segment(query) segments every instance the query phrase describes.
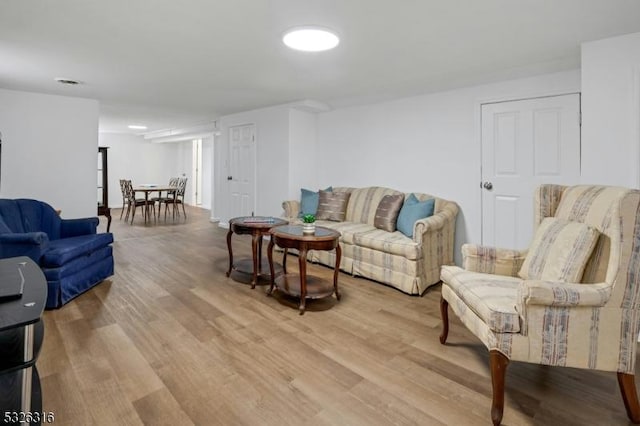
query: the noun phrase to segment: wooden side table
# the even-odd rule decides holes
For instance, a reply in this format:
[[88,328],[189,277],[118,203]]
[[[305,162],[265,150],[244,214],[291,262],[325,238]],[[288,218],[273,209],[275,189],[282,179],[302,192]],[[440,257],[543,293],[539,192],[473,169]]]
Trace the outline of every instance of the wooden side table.
[[[297,225],[288,225],[275,228],[270,231],[271,237],[268,247],[268,258],[271,276],[271,284],[268,294],[272,294],[274,287],[286,294],[300,298],[299,310],[300,315],[304,314],[306,307],[306,299],[315,299],[328,297],[335,293],[338,301],[341,297],[338,287],[338,277],[341,258],[341,248],[339,244],[340,233],[325,227],[316,227],[315,234],[304,234],[302,226]],[[336,261],[334,267],[333,283],[314,276],[307,276],[306,269],[307,250],[332,250],[336,249]],[[299,253],[299,274],[289,274],[286,270],[287,251],[291,248],[297,249]],[[275,244],[284,249],[283,262],[284,273],[276,278],[273,263],[273,248]]]
[[[269,233],[272,228],[287,224],[287,220],[271,217],[263,217],[249,216],[247,217],[239,217],[231,219],[229,223],[229,230],[227,234],[227,244],[229,256],[229,268],[226,274],[228,278],[233,270],[252,275],[251,288],[254,289],[258,281],[259,277],[263,276],[262,271],[264,265],[262,263],[262,244],[263,236]],[[234,264],[232,245],[231,240],[234,233],[240,235],[252,235],[252,259],[243,259]]]

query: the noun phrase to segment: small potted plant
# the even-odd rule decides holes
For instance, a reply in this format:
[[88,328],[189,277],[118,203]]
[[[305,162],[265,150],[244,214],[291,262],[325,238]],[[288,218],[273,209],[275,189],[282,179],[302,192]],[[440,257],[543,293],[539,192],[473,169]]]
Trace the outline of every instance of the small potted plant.
[[315,231],[315,223],[316,219],[315,215],[311,214],[305,214],[302,216],[303,228],[303,233],[308,234],[313,234]]

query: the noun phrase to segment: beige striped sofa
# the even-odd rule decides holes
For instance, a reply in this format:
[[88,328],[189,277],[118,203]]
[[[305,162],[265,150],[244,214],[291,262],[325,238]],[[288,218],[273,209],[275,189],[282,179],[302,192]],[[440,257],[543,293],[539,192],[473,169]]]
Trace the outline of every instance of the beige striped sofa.
[[[327,227],[341,232],[340,244],[342,249],[341,270],[355,276],[362,276],[391,286],[411,295],[421,295],[430,286],[440,282],[440,269],[442,265],[454,264],[453,255],[455,224],[458,211],[457,203],[426,194],[414,193],[420,202],[435,197],[434,216],[416,221],[412,239],[398,231],[390,232],[373,227],[377,207],[383,197],[389,194],[403,194],[402,192],[382,187],[351,188],[347,187],[333,187],[334,192],[351,192],[347,206],[345,222],[336,222],[320,220],[316,222],[318,226]],[[324,251],[309,251],[308,260],[330,266],[335,265],[335,253]],[[298,216],[300,205],[299,200],[283,201],[284,216],[291,222],[299,222]]]

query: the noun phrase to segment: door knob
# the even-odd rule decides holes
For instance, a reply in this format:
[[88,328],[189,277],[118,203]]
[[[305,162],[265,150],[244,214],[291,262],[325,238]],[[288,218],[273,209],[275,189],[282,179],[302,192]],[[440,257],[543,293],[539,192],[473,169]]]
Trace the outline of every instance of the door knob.
[[484,182],[483,187],[487,190],[492,190],[493,186],[491,182]]
[[232,176],[228,176],[227,179],[227,180],[231,181],[233,179]]

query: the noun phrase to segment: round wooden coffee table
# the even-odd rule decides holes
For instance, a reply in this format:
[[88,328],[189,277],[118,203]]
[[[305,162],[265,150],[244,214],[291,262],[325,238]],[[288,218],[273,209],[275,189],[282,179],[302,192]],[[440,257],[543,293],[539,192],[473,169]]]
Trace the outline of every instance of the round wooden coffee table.
[[[285,220],[271,217],[246,216],[248,217],[237,217],[230,220],[229,225],[229,230],[227,234],[227,242],[229,257],[229,269],[226,274],[228,278],[233,270],[243,273],[252,275],[251,284],[251,289],[255,288],[259,278],[266,275],[262,273],[263,267],[267,269],[267,265],[262,263],[262,237],[268,233],[272,228],[289,223]],[[234,264],[233,253],[231,239],[233,233],[240,235],[252,235],[252,259],[242,259]]]
[[[299,310],[301,316],[306,310],[306,299],[315,299],[327,297],[334,293],[339,301],[341,297],[338,287],[338,277],[341,258],[341,249],[338,242],[341,234],[328,228],[317,226],[314,234],[306,234],[302,232],[302,226],[296,225],[286,225],[271,229],[271,239],[268,246],[268,258],[271,276],[271,285],[268,294],[272,294],[274,287],[286,294],[300,298]],[[308,250],[332,250],[336,249],[336,261],[334,267],[333,283],[315,276],[306,276],[306,259]],[[298,249],[299,274],[289,274],[286,270],[287,251],[291,248]],[[273,262],[273,248],[275,244],[284,249],[283,262],[283,274],[276,277]]]

